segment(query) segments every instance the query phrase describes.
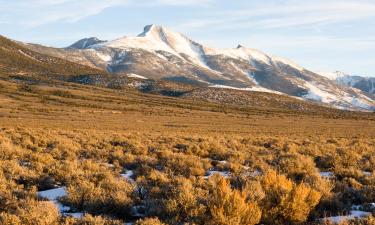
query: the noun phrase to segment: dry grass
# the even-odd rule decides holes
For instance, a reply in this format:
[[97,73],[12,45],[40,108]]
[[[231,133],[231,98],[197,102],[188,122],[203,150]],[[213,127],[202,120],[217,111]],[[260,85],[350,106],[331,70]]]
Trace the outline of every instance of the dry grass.
[[[205,102],[196,100],[175,98],[144,94],[131,90],[115,90],[57,82],[52,85],[30,85],[2,80],[0,84],[0,223],[12,221],[16,224],[50,223],[61,224],[119,224],[125,221],[137,220],[131,212],[131,206],[142,205],[147,219],[139,220],[137,224],[177,224],[181,222],[200,224],[255,224],[259,222],[269,224],[301,224],[328,215],[346,214],[352,205],[375,202],[374,150],[375,142],[375,115],[368,113],[338,113],[335,109],[330,116],[326,112],[304,113],[291,110],[262,107],[239,107]],[[34,191],[48,189],[54,185],[68,186],[68,196],[61,201],[75,209],[89,213],[83,220],[62,217],[54,213],[44,219],[42,212],[35,210],[41,203]],[[227,182],[218,177],[203,179],[209,169],[230,172],[231,176]],[[126,170],[134,170],[135,183],[122,180],[120,173]],[[319,175],[319,171],[332,172],[335,177],[327,180]],[[258,216],[250,218],[245,211]],[[135,187],[143,187],[141,191]]]

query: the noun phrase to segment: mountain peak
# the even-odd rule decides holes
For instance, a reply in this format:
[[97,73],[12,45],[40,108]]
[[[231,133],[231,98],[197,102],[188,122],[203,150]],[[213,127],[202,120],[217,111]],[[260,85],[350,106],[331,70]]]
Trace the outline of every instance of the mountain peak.
[[92,45],[93,45],[105,42],[106,41],[101,40],[96,37],[92,37],[88,38],[85,38],[78,41],[66,48],[71,49],[85,49]]
[[244,46],[240,44],[238,44],[237,49],[244,48]]
[[152,25],[147,25],[145,26],[143,32],[137,36],[140,37],[144,37],[154,34],[158,34],[164,30],[166,29],[161,26],[156,25],[154,24],[150,24]]

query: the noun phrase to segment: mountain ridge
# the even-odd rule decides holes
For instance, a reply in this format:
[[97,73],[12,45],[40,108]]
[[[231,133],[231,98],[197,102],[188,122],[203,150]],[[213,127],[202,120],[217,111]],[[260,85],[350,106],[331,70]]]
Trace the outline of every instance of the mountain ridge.
[[[208,47],[194,41],[181,33],[175,32],[167,28],[155,25],[147,25],[138,36],[132,37],[125,36],[114,40],[95,43],[83,49],[74,50],[70,49],[61,54],[61,49],[38,50],[55,56],[59,50],[60,57],[89,65],[104,69],[113,74],[134,74],[151,79],[161,79],[192,83],[199,83],[209,86],[224,86],[254,90],[265,89],[312,101],[329,104],[337,108],[350,109],[373,110],[375,97],[368,95],[357,89],[339,84],[329,79],[309,70],[286,58],[268,55],[258,50],[239,45],[237,48],[223,49]],[[75,58],[70,56],[75,53]]]
[[344,72],[338,71],[334,71],[336,72],[317,72],[321,75],[324,76],[340,85],[341,85],[358,89],[366,93],[373,95],[375,94],[375,77],[366,76],[352,75],[349,74]]

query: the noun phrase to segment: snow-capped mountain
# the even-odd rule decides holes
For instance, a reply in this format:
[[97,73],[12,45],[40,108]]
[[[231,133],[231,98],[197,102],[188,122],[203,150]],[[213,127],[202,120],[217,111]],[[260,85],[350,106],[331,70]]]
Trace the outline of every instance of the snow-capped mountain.
[[106,42],[95,37],[90,37],[92,38],[85,38],[80,40],[76,42],[67,48],[74,49],[84,49],[88,47],[96,44]]
[[375,77],[367,77],[352,75],[350,75],[346,73],[338,71],[332,73],[320,72],[317,73],[331,80],[336,82],[337,84],[349,87],[355,88],[361,90],[366,93],[374,95],[375,93]]
[[317,72],[317,74],[318,74],[329,79],[334,81],[338,79],[339,78],[347,76],[351,76],[350,75],[340,71],[330,72],[319,72],[321,71]]
[[65,49],[37,48],[33,45],[26,45],[34,50],[60,57],[79,63],[105,69],[113,74],[134,74],[151,79],[162,79],[210,86],[241,89],[251,91],[264,91],[280,93],[327,104],[340,108],[374,110],[375,106],[373,96],[367,96],[359,90],[348,87],[344,87],[331,80],[312,72],[285,58],[268,55],[260,51],[239,45],[237,48],[225,49],[211,48],[194,41],[182,34],[160,26],[150,25],[145,27],[142,33],[135,37],[123,37],[109,41],[101,41],[96,38],[84,39]]

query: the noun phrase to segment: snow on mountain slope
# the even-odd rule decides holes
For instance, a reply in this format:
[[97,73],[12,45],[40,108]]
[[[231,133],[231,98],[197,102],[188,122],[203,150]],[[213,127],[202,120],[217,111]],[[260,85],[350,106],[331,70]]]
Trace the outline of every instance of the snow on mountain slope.
[[84,49],[92,45],[104,42],[106,42],[95,37],[90,37],[92,38],[88,38],[82,39],[80,40],[68,47],[68,49]]
[[205,63],[203,55],[204,53],[202,46],[194,42],[188,38],[181,34],[170,30],[166,28],[154,25],[149,25],[144,28],[144,32],[140,34],[136,37],[125,37],[114,40],[108,42],[100,43],[96,45],[89,46],[90,48],[99,49],[97,48],[107,47],[125,49],[135,49],[140,48],[149,51],[162,51],[167,52],[176,56],[182,59],[187,59],[203,67],[208,68]]
[[136,78],[145,80],[149,79],[145,77],[137,74],[128,74],[127,76],[132,78]]
[[335,80],[342,77],[349,76],[349,75],[343,72],[339,71],[334,71],[336,72],[318,72],[316,73],[331,80]]
[[313,82],[306,82],[305,86],[308,90],[308,94],[301,96],[304,98],[319,102],[335,105],[338,108],[346,109],[351,107],[356,108],[368,109],[370,110],[374,108],[373,100],[368,97],[364,95],[359,91],[355,90],[351,90],[356,93],[351,95],[348,93],[340,90],[336,90],[336,92],[332,92],[332,90],[325,87],[317,84]]
[[355,88],[361,90],[366,93],[373,94],[375,94],[375,77],[367,77],[350,75],[343,72],[337,71],[336,72],[330,73],[318,72],[318,74],[328,78],[328,79],[332,80],[338,84],[344,86]]
[[324,91],[324,87],[319,87],[319,85],[315,84],[312,82],[306,82],[305,85],[306,89],[307,87],[308,92],[307,94],[302,96],[303,97],[308,99],[317,101],[325,103],[331,103],[338,100],[338,96],[329,92],[325,90]]
[[276,63],[281,63],[285,65],[287,65],[300,71],[303,71],[304,69],[303,67],[292,61],[288,59],[282,57],[274,56],[273,55],[272,60]]
[[210,87],[215,88],[228,89],[239,90],[246,91],[263,92],[276,94],[283,95],[285,94],[283,93],[271,90],[266,88],[258,87],[242,88],[237,88],[229,86],[223,85],[212,85],[208,87]]
[[208,55],[223,55],[232,58],[242,59],[247,61],[254,62],[261,62],[268,65],[271,65],[271,58],[264,53],[258,50],[244,47],[240,45],[236,48],[232,49],[225,49],[205,48],[205,53]]

